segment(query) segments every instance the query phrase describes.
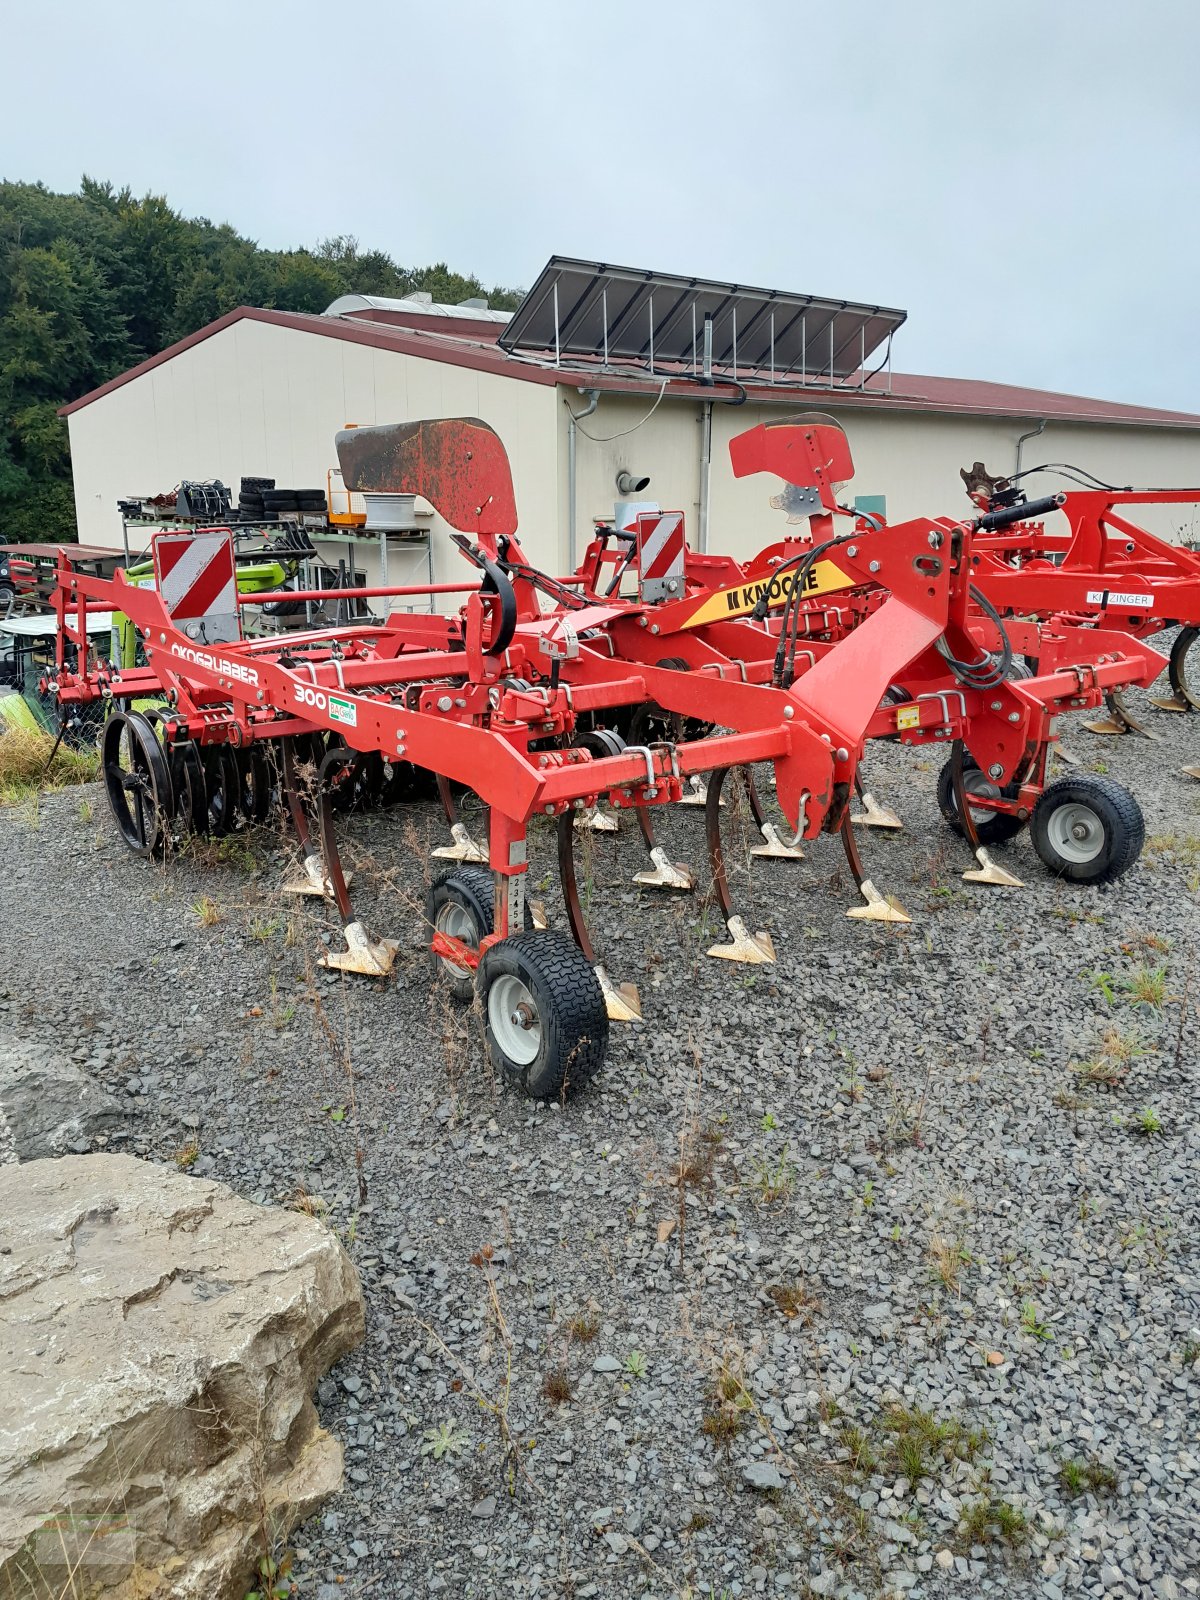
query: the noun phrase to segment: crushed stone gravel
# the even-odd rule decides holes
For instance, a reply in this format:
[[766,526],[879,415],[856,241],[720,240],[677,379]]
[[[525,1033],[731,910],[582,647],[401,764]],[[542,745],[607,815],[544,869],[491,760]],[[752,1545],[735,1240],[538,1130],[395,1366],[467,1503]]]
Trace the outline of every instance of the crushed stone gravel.
[[[1200,786],[1177,770],[1200,757],[1200,717],[1151,715],[1159,741],[1098,738],[1069,720],[1063,739],[1083,763],[1133,788],[1146,815],[1147,849],[1133,871],[1107,889],[1080,888],[1048,877],[1024,835],[992,853],[1027,883],[1018,891],[963,884],[970,857],[936,812],[937,750],[871,749],[870,789],[902,814],[905,833],[861,835],[871,877],[913,914],[911,927],[847,921],[853,886],[835,840],[818,840],[801,863],[760,862],[737,883],[744,920],[773,933],[778,964],[751,969],[706,959],[720,924],[706,890],[702,813],[677,809],[658,824],[669,856],[699,870],[697,896],[654,896],[630,883],[642,860],[636,828],[581,839],[581,876],[596,942],[614,978],[640,984],[646,1025],[614,1029],[607,1067],[576,1101],[537,1106],[495,1081],[484,1060],[478,1013],[453,1007],[431,980],[421,924],[430,848],[444,832],[432,805],[345,819],[356,907],[373,931],[401,940],[394,978],[379,984],[325,973],[314,958],[340,932],[329,909],[278,893],[292,851],[283,832],[261,830],[145,865],[123,851],[99,790],[62,792],[0,815],[7,846],[0,884],[0,1039],[57,1051],[120,1101],[125,1120],[100,1141],[225,1181],[250,1198],[320,1213],[353,1253],[368,1301],[368,1341],[319,1386],[320,1415],[346,1447],[345,1489],[294,1538],[299,1593],[312,1597],[543,1596],[1133,1596],[1154,1600],[1200,1594],[1200,1314],[1197,1065]],[[531,886],[562,928],[551,831],[533,832]]]

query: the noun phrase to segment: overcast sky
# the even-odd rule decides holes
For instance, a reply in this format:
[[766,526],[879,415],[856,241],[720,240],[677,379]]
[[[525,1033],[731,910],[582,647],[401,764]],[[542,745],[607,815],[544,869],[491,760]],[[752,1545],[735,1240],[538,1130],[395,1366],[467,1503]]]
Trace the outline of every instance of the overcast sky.
[[0,103],[0,175],[71,191],[83,173],[166,195],[183,212],[228,222],[266,246],[283,248],[346,232],[412,266],[440,259],[491,282],[527,286],[552,252],[902,307],[910,313],[894,347],[897,370],[983,378],[1200,412],[1197,174],[1200,170],[1200,3],[1182,0],[825,0],[819,5],[783,0],[529,0],[333,5],[301,0],[109,0],[108,4],[0,2],[6,72]]

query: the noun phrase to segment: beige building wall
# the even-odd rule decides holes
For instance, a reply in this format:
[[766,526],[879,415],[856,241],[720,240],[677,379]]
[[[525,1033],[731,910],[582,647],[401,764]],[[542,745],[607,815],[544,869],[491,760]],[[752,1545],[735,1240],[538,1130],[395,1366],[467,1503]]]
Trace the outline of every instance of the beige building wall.
[[[241,475],[271,475],[284,487],[325,487],[327,470],[336,464],[334,435],[349,422],[364,425],[452,415],[480,416],[495,428],[509,453],[515,481],[538,486],[528,501],[545,512],[530,518],[535,557],[553,563],[557,492],[556,394],[555,389],[245,319],[204,340],[68,417],[80,541],[118,549],[123,542],[118,499],[169,490],[182,479],[220,478],[236,492]],[[454,581],[470,570],[449,543],[446,524],[430,517],[436,582]],[[389,545],[389,579],[397,585],[426,581],[425,557],[394,538]],[[356,540],[355,561],[374,582],[379,576],[378,542]],[[333,562],[347,550],[343,539],[322,548]]]
[[[966,517],[971,511],[958,471],[981,459],[994,475],[1015,470],[1017,439],[1040,421],[870,410],[822,405],[846,428],[857,470],[844,495],[882,495],[890,522],[922,515]],[[612,515],[615,474],[622,468],[651,475],[646,497],[686,514],[690,540],[696,544],[699,530],[701,403],[666,399],[651,416],[646,398],[604,396],[577,432],[577,494],[580,549],[590,536],[593,518]],[[1022,466],[1051,461],[1074,463],[1115,484],[1179,486],[1200,485],[1200,431],[1050,423],[1041,437],[1025,442]],[[781,536],[785,519],[768,505],[775,483],[767,478],[733,479],[727,443],[735,434],[787,413],[776,406],[715,404],[713,412],[708,549],[745,558]],[[1200,537],[1200,514],[1186,507],[1135,508],[1132,517],[1163,537]],[[1048,474],[1025,480],[1031,498],[1070,485]],[[567,414],[563,408],[560,470],[565,480]],[[562,391],[574,410],[586,403],[575,389]],[[562,514],[567,515],[564,483]]]
[[[119,497],[167,491],[182,479],[220,478],[235,489],[242,474],[268,475],[287,487],[321,486],[335,461],[334,435],[345,423],[374,424],[453,415],[476,415],[495,427],[511,458],[522,544],[533,563],[555,574],[569,571],[569,412],[587,403],[578,388],[533,383],[250,320],[239,321],[69,416],[80,539],[120,549]],[[969,515],[957,469],[981,459],[995,473],[1014,470],[1017,438],[1040,420],[953,416],[825,404],[847,430],[857,469],[845,495],[883,495],[891,522],[919,515]],[[577,430],[577,550],[582,555],[596,518],[611,517],[620,468],[651,476],[647,497],[684,512],[693,544],[699,535],[703,398],[605,395]],[[1023,462],[1072,461],[1116,483],[1180,485],[1200,481],[1200,434],[1189,430],[1050,423],[1041,437],[1026,442]],[[709,549],[745,558],[782,536],[783,518],[768,505],[774,482],[732,478],[727,443],[734,434],[781,414],[779,406],[713,406]],[[431,521],[435,580],[455,581],[468,572],[439,517]],[[1200,534],[1200,519],[1187,507],[1142,515],[1154,532],[1190,538]],[[425,555],[392,541],[388,576],[395,585],[425,581]],[[378,545],[355,541],[355,563],[375,582],[379,576]],[[1051,492],[1058,480],[1032,478],[1029,494]],[[333,562],[347,551],[345,540],[322,547]]]

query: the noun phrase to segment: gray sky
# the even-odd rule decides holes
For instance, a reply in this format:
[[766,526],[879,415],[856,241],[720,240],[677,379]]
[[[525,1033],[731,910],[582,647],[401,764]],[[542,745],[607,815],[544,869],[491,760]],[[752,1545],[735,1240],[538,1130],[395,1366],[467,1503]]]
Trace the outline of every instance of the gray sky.
[[552,252],[906,307],[910,319],[895,341],[896,369],[1003,381],[1200,412],[1200,312],[1197,308],[1200,8],[1193,0],[826,0],[820,5],[768,0],[587,0],[333,5],[301,0],[109,0],[109,4],[0,2],[7,72],[0,102],[0,175],[73,190],[83,173],[164,194],[183,212],[227,222],[267,247],[309,244],[343,231],[409,265],[442,259],[489,282],[528,285]]

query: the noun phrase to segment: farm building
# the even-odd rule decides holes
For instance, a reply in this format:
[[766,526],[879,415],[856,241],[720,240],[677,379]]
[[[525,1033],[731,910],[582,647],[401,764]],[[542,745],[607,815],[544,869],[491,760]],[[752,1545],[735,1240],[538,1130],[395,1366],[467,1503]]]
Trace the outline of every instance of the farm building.
[[[915,376],[874,365],[905,313],[639,273],[553,258],[513,318],[478,303],[444,307],[424,301],[343,297],[319,315],[240,307],[67,407],[80,540],[116,549],[122,545],[121,498],[161,493],[182,480],[220,479],[236,489],[241,475],[261,475],[300,487],[326,486],[339,428],[453,415],[479,416],[499,432],[511,460],[522,541],[533,562],[550,572],[570,570],[587,543],[594,518],[611,517],[619,472],[650,480],[644,497],[685,513],[692,545],[745,557],[780,536],[767,485],[730,474],[727,440],[758,422],[814,409],[834,415],[849,434],[857,471],[845,494],[894,521],[920,513],[963,515],[968,509],[958,469],[982,460],[994,474],[1066,461],[1117,484],[1176,486],[1200,481],[1200,417],[964,378]],[[393,584],[457,578],[461,564],[435,514],[418,499],[408,535],[389,537],[385,560]],[[1157,533],[1194,539],[1191,508],[1171,507],[1144,519]],[[356,564],[375,582],[381,575],[380,536],[364,532],[354,538]],[[1058,486],[1045,477],[1025,480],[1031,496]]]

